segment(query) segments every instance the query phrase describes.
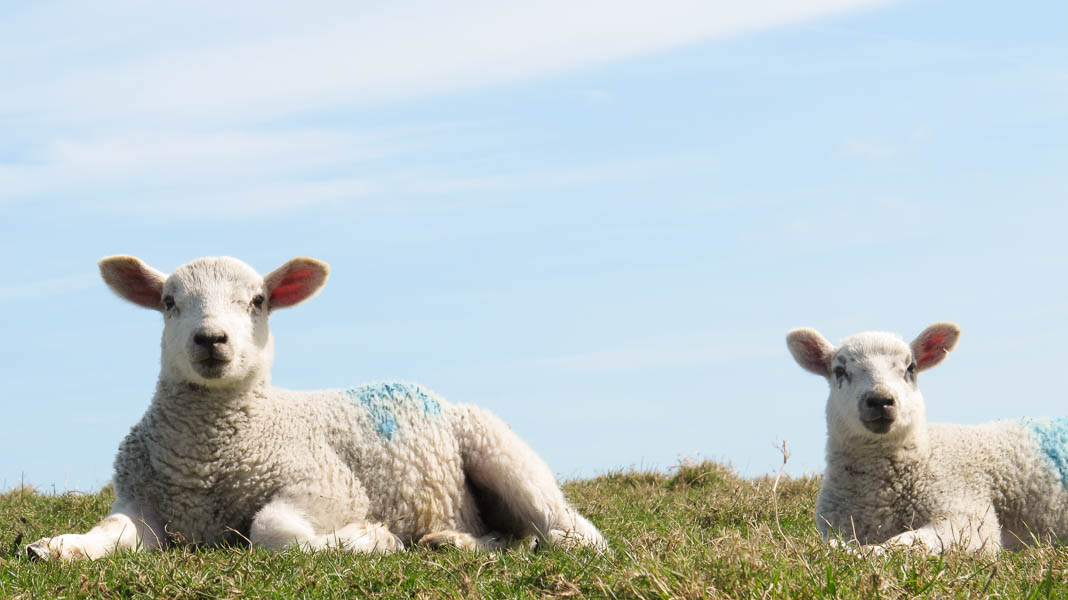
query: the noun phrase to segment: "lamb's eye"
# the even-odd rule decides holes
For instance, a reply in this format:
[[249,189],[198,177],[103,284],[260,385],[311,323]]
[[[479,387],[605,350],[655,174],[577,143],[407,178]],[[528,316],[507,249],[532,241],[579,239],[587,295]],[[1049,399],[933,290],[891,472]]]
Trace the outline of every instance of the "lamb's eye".
[[839,381],[844,378],[847,377],[847,373],[844,367],[840,366],[836,366],[833,371],[835,376]]
[[257,309],[261,309],[265,299],[264,295],[261,294],[254,297],[251,302],[253,306]]
[[906,378],[914,381],[916,374],[916,370],[917,366],[915,362],[911,362],[908,366],[906,370]]
[[175,308],[175,302],[173,296],[168,295],[163,298],[163,302],[166,310],[171,310]]

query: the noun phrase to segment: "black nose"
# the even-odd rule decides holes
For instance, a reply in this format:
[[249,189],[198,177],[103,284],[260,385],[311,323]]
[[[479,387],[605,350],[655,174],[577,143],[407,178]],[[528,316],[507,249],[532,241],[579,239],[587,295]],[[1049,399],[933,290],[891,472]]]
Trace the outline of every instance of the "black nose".
[[224,344],[227,342],[228,338],[225,332],[206,330],[202,329],[195,334],[193,339],[194,343],[201,346],[210,347],[219,344]]
[[895,400],[893,396],[876,392],[867,392],[862,398],[862,407],[872,410],[876,410],[895,406]]

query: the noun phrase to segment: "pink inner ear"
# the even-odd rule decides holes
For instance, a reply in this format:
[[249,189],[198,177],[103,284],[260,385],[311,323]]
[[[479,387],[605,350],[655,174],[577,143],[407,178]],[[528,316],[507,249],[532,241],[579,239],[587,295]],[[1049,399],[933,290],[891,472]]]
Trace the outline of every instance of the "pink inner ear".
[[802,340],[802,344],[809,360],[815,362],[819,362],[822,358],[823,355],[821,345],[814,340],[808,339]]
[[289,306],[305,299],[315,291],[321,272],[316,269],[298,267],[288,271],[276,287],[272,290],[270,298],[272,305],[279,307]]
[[945,346],[941,343],[948,337],[949,333],[939,333],[930,336],[921,342],[920,352],[916,359],[918,366],[922,367],[940,358],[945,352]]
[[806,337],[799,340],[804,350],[804,359],[806,368],[819,372],[826,372],[828,368],[827,363],[828,356],[825,353],[825,346],[818,340]]
[[116,271],[120,278],[119,285],[122,289],[122,295],[131,301],[143,306],[154,307],[160,303],[162,290],[151,281],[137,264],[124,264],[116,267]]

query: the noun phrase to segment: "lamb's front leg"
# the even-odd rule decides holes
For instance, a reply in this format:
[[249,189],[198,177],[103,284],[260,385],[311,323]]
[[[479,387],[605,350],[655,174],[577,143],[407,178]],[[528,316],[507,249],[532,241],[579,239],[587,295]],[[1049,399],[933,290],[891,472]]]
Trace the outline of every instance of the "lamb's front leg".
[[30,558],[45,560],[59,560],[66,561],[101,558],[119,550],[138,551],[160,549],[164,544],[163,531],[153,510],[135,507],[120,500],[115,502],[109,515],[84,534],[63,534],[58,536],[42,538],[26,547],[25,551]]
[[336,529],[327,531],[317,531],[315,520],[309,515],[315,513],[314,507],[303,507],[285,498],[276,498],[257,512],[252,521],[249,538],[254,545],[277,550],[295,546],[305,550],[314,550],[330,548],[341,548],[355,552],[378,553],[389,553],[402,549],[403,545],[399,538],[381,524],[364,521],[353,522]]
[[[461,550],[486,551],[494,551],[503,549],[510,546],[507,541],[494,534],[489,534],[477,537],[469,533],[452,530],[442,530],[422,536],[418,541],[418,545],[432,548],[449,547],[454,547]],[[532,548],[536,538],[530,537],[528,547]]]
[[923,549],[927,554],[938,554],[949,549],[994,554],[1002,549],[1000,527],[992,506],[986,513],[981,515],[957,516],[939,519],[922,527],[898,534],[878,546],[883,549],[906,546]]

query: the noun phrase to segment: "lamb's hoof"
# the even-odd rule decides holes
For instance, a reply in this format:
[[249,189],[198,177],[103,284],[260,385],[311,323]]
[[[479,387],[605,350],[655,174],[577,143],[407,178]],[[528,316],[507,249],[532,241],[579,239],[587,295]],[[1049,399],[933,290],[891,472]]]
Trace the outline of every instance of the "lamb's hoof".
[[51,538],[43,538],[25,547],[26,556],[31,560],[50,561],[56,560],[67,561],[85,560],[90,558],[77,539],[72,540],[67,534]]
[[381,524],[351,524],[338,531],[328,545],[337,545],[352,551],[385,554],[403,550],[403,544],[400,539]]
[[592,548],[598,551],[604,551],[608,548],[606,540],[598,533],[586,533],[575,530],[566,530],[554,529],[549,531],[548,540],[552,545],[561,547],[567,550],[576,550],[580,548],[587,547]]
[[[828,547],[834,550],[844,552],[856,556],[864,556],[860,546],[856,543],[843,541],[837,538],[828,538],[827,543]],[[863,548],[872,548],[877,546],[866,546]],[[885,548],[877,547],[881,550],[885,552]],[[873,551],[873,555],[878,554],[878,551]]]
[[881,557],[889,555],[891,551],[890,548],[884,545],[865,545],[855,553],[859,555],[867,557]]
[[38,561],[47,561],[57,558],[48,545],[50,538],[43,538],[25,547],[26,556],[31,560]]
[[536,551],[539,547],[539,541],[537,537],[533,535],[528,535],[513,542],[509,547],[515,549],[529,551]]
[[471,534],[447,530],[435,532],[425,535],[418,540],[418,545],[436,549],[447,546],[454,547],[463,550],[476,550],[480,548],[478,542]]

